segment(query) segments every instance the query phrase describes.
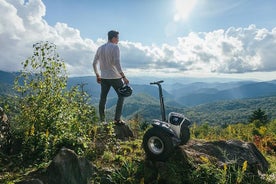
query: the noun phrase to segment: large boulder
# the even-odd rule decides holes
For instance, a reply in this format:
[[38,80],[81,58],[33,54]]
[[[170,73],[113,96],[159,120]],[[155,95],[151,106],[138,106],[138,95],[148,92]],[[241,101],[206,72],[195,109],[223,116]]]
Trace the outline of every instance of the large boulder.
[[89,163],[89,161],[84,158],[79,158],[74,151],[71,150],[63,147],[55,157],[47,169],[47,175],[48,183],[51,184],[87,184],[89,180],[92,175],[94,170],[93,166]]
[[[221,141],[217,141],[209,142],[198,140],[190,140],[188,144],[178,147],[168,160],[164,162],[157,161],[153,161],[146,158],[145,163],[144,171],[145,175],[145,183],[176,183],[181,181],[183,183],[191,183],[191,179],[190,177],[191,173],[198,170],[200,165],[210,162],[214,167],[223,169],[226,165],[227,168],[242,168],[245,161],[247,162],[246,172],[257,177],[259,173],[266,173],[269,168],[269,164],[265,158],[262,154],[253,143],[246,142],[235,140]],[[177,171],[181,171],[181,173],[176,173]]]
[[191,157],[199,163],[202,163],[202,156],[204,156],[210,160],[212,160],[218,166],[222,168],[224,164],[231,165],[235,164],[242,167],[244,162],[247,161],[247,170],[256,175],[259,171],[263,173],[267,172],[269,168],[269,164],[265,158],[262,154],[253,143],[245,142],[237,140],[229,140],[227,141],[220,141],[206,142],[192,141],[187,145],[182,146],[181,149],[183,151],[187,154],[188,157]]
[[30,173],[26,179],[17,183],[18,184],[88,184],[91,178],[95,172],[95,167],[87,160],[84,158],[76,156],[78,155],[73,151],[66,148],[62,148],[55,157],[50,164],[46,169],[40,170]]

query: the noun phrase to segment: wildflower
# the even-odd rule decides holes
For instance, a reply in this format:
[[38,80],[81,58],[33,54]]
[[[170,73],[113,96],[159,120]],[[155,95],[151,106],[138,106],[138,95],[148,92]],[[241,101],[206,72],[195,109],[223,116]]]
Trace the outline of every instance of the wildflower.
[[243,172],[245,172],[247,168],[248,164],[249,163],[245,160],[243,164],[242,171]]
[[35,129],[34,124],[33,124],[30,131],[30,135],[33,136],[35,131]]
[[206,163],[209,163],[209,159],[208,158],[204,156],[200,156],[201,160]]
[[227,165],[228,164],[224,163],[224,170],[226,173],[227,169]]
[[45,133],[45,137],[48,138],[49,136],[49,130],[47,129]]

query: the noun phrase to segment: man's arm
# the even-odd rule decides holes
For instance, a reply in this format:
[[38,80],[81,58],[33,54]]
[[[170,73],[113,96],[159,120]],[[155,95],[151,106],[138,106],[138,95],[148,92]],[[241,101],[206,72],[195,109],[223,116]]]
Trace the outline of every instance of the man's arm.
[[94,72],[95,73],[97,82],[100,83],[101,81],[101,80],[98,70],[97,66],[99,57],[98,55],[98,51],[97,51],[93,61],[93,65],[92,63]]

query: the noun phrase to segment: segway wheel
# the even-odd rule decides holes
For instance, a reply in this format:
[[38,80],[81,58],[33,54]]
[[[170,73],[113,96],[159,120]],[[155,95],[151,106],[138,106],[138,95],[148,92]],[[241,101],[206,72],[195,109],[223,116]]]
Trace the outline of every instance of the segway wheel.
[[183,145],[187,143],[189,141],[190,137],[190,129],[188,127],[184,126],[181,128],[180,140],[181,138],[181,143],[179,144]]
[[149,159],[154,160],[163,161],[167,160],[170,156],[174,149],[174,148],[171,136],[167,133],[161,130],[160,128],[152,127],[144,134],[143,140],[143,144],[142,144],[146,154]]

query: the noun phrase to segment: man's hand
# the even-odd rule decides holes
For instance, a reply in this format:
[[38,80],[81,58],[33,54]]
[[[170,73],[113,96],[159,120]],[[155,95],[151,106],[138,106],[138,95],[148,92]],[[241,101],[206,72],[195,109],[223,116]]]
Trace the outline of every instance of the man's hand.
[[101,77],[98,75],[96,75],[96,79],[97,83],[99,83],[100,85],[101,81]]
[[123,78],[122,78],[125,84],[129,84],[129,80],[125,77]]

